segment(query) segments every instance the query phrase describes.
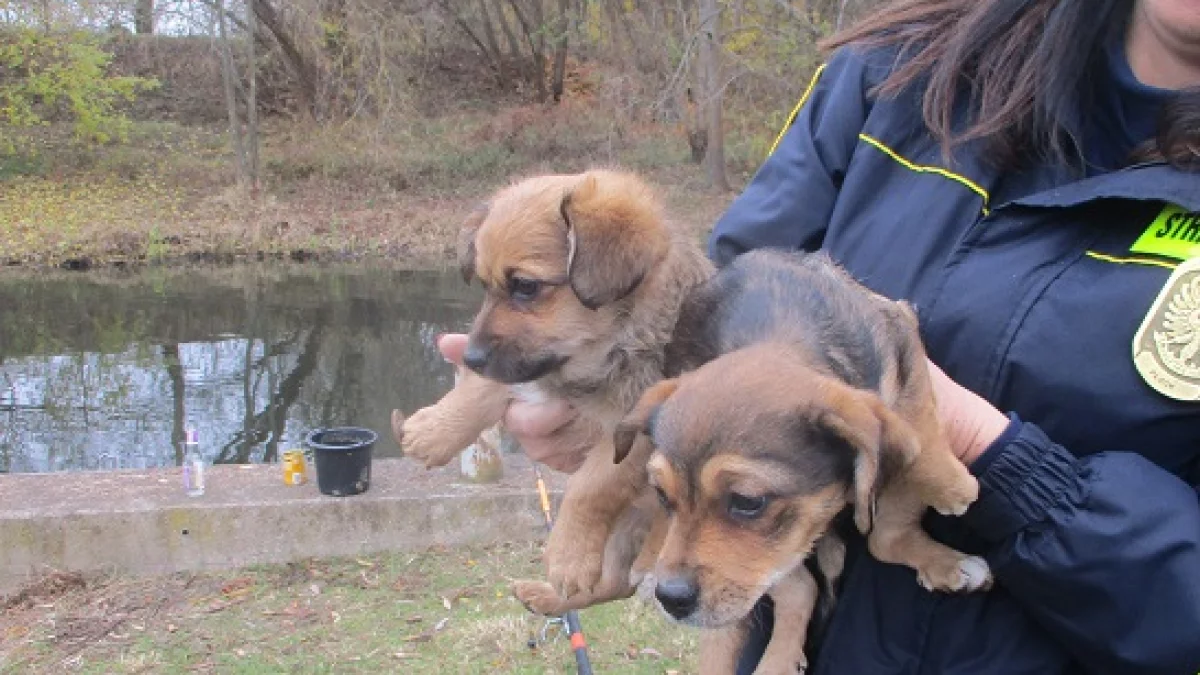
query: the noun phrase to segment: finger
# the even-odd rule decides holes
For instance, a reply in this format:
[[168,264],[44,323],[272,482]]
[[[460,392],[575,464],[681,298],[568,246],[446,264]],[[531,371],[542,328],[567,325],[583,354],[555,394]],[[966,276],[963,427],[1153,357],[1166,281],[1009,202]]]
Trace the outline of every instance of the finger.
[[455,333],[444,334],[435,339],[436,346],[447,361],[458,365],[462,365],[463,357],[467,344],[468,338],[467,334]]

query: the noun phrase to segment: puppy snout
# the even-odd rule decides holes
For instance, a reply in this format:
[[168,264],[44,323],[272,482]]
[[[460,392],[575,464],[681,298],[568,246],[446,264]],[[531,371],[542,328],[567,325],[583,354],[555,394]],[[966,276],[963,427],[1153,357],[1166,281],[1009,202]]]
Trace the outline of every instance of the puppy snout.
[[694,613],[699,603],[700,590],[695,578],[680,576],[667,578],[658,582],[655,591],[655,596],[665,611],[676,619],[683,619]]
[[464,364],[470,369],[481,374],[487,365],[491,349],[473,343],[469,344],[463,355]]

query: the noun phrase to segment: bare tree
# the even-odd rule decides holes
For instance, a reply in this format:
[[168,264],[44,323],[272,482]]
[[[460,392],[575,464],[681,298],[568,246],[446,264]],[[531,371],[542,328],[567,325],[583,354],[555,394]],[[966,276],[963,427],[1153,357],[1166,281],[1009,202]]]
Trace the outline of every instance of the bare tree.
[[136,0],[134,8],[135,33],[139,34],[152,34],[154,31],[154,0]]
[[248,5],[246,11],[248,63],[248,91],[246,104],[248,157],[247,166],[251,196],[257,198],[260,187],[259,136],[257,80],[258,75],[256,40],[258,22],[253,8]]
[[718,37],[720,11],[717,0],[699,0],[700,24],[700,42],[697,57],[697,63],[704,123],[707,130],[707,142],[705,161],[709,181],[714,190],[729,191],[730,187],[726,173],[722,116],[722,101],[723,87],[720,77],[720,69]]
[[237,73],[232,54],[224,0],[216,0],[215,20],[217,24],[218,42],[222,67],[222,81],[226,104],[231,139],[234,151],[239,185],[247,187],[249,171],[237,100]]
[[561,101],[564,90],[565,69],[568,50],[569,25],[570,7],[569,0],[559,0],[559,10],[557,26],[555,32],[555,48],[553,65],[551,89],[553,100],[557,102]]

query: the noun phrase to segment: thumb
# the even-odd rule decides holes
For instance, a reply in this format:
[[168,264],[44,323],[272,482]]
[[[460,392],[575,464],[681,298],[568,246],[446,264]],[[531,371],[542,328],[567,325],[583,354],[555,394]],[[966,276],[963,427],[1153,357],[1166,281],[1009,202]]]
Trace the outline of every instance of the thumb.
[[468,338],[467,334],[457,333],[449,333],[438,336],[435,340],[435,344],[446,360],[459,366],[463,365],[463,355],[467,346]]

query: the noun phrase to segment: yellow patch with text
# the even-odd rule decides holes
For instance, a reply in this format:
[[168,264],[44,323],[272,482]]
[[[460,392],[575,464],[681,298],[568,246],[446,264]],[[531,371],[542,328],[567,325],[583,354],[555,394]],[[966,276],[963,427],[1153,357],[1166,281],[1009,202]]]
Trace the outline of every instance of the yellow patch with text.
[[1181,260],[1188,260],[1194,257],[1200,257],[1200,212],[1186,210],[1176,205],[1167,205],[1131,247],[1131,252],[1149,254]]

